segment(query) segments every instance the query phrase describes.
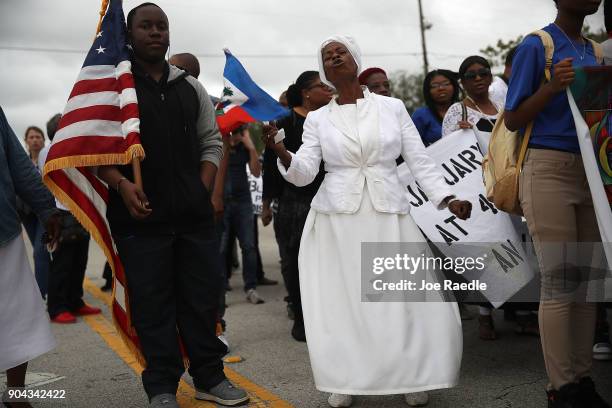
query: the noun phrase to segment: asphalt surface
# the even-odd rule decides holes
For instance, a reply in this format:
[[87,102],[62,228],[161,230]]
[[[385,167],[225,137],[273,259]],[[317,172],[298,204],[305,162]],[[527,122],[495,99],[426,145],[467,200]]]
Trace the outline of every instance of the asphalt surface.
[[[243,357],[243,362],[225,365],[252,386],[253,402],[248,406],[261,407],[327,407],[327,395],[315,390],[306,344],[294,341],[289,334],[292,324],[287,315],[277,250],[271,227],[260,227],[260,245],[266,276],[279,281],[279,285],[257,288],[267,303],[258,306],[247,303],[243,294],[240,270],[235,270],[231,282],[233,289],[227,296],[227,335],[231,348],[230,355]],[[30,365],[28,381],[32,383],[32,389],[65,390],[65,399],[32,403],[36,407],[148,407],[146,396],[133,364],[128,364],[109,344],[107,339],[113,333],[99,334],[110,327],[111,316],[101,299],[86,290],[85,299],[88,303],[104,308],[103,325],[82,320],[73,325],[52,325],[59,346],[51,352],[32,361]],[[477,336],[478,322],[474,320],[464,322],[464,350],[459,387],[431,392],[429,408],[457,407],[474,408],[546,408],[545,392],[546,376],[538,338],[515,335],[513,323],[503,321],[503,312],[497,311],[494,316],[500,338],[495,341],[481,341]],[[612,362],[595,362],[593,374],[600,392],[607,400],[612,401]],[[402,396],[355,397],[353,407],[407,407]],[[91,244],[87,276],[92,285],[101,286],[104,259],[96,244]],[[185,395],[181,406],[209,406],[190,399],[191,388],[187,387],[182,390]]]

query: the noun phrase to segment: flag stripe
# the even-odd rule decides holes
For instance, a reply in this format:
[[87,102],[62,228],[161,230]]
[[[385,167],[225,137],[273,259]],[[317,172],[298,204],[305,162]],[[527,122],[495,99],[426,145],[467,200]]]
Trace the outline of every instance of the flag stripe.
[[115,76],[116,67],[113,65],[93,65],[89,66],[84,66],[81,70],[77,78],[76,83],[84,80],[88,80],[104,78],[114,78]]
[[126,306],[125,293],[125,289],[122,283],[117,281],[115,284],[115,300],[121,307],[125,312],[127,310]]
[[[98,136],[117,136],[122,134],[122,127],[120,121],[108,120],[103,120],[93,119],[91,120],[85,120],[67,125],[67,126],[57,132],[54,138],[54,143],[58,143],[71,138],[85,135]],[[90,133],[94,131],[97,133]]]
[[[121,109],[115,105],[97,105],[76,109],[66,114],[62,118],[62,127],[64,128],[78,122],[82,122],[88,120],[100,120],[113,121],[119,125],[121,123],[115,120],[120,115],[124,120],[138,117],[138,108],[136,104],[130,104]],[[62,134],[60,134],[59,136],[61,141]]]
[[[129,134],[127,138],[118,135],[110,136],[102,136],[88,135],[74,136],[67,140],[54,144],[54,148],[50,150],[47,160],[49,162],[64,157],[109,154],[123,154],[127,149],[127,147],[139,142],[139,135],[135,132]],[[82,143],[79,145],[79,140]]]
[[[116,91],[107,91],[78,95],[69,99],[67,103],[63,114],[65,115],[73,110],[96,105],[109,105],[124,106],[133,103],[137,103],[137,96],[134,88],[126,88],[119,93]],[[60,128],[62,125],[60,122]]]
[[85,168],[80,167],[76,169],[87,179],[87,180],[95,190],[99,197],[103,200],[105,205],[109,204],[108,203],[109,193],[107,186],[101,182],[98,178]]
[[226,134],[236,129],[242,125],[248,123],[254,122],[256,120],[251,116],[243,109],[239,105],[227,111],[225,114],[216,117],[217,124],[222,134]]
[[70,99],[76,96],[93,93],[110,91],[115,92],[120,92],[124,89],[129,88],[134,88],[133,76],[129,73],[125,73],[117,78],[113,77],[108,78],[92,79],[80,81],[76,83],[68,99]]

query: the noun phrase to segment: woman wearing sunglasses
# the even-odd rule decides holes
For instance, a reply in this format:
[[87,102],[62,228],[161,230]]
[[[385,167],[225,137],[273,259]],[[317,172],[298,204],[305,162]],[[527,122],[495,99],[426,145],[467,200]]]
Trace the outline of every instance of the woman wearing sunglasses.
[[442,137],[442,121],[451,105],[459,101],[459,96],[460,88],[457,79],[456,73],[448,70],[441,69],[429,72],[426,76],[423,85],[423,94],[426,105],[416,110],[412,115],[412,119],[420,135],[424,145],[428,146],[438,140]]
[[[466,95],[463,101],[453,104],[448,110],[443,122],[443,137],[457,130],[473,128],[483,132],[491,132],[499,114],[504,108],[507,87],[494,87],[496,91],[492,92],[493,77],[487,60],[479,56],[470,56],[460,65],[459,74],[462,85]],[[487,304],[479,306],[479,337],[483,340],[494,340],[498,338],[494,325],[491,306]],[[516,310],[516,323],[515,332],[520,335],[539,336],[539,331],[537,321],[534,315],[528,310]]]
[[464,60],[459,69],[459,77],[466,96],[463,101],[453,104],[448,110],[444,118],[442,128],[442,135],[445,136],[460,129],[475,128],[484,132],[491,132],[499,113],[503,108],[505,101],[505,95],[501,93],[490,94],[489,89],[493,81],[490,65],[485,58],[478,56],[471,56]]

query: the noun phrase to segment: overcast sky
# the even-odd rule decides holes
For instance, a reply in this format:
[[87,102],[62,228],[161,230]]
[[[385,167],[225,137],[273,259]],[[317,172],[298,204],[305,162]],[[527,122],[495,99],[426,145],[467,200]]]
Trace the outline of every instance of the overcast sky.
[[[170,20],[170,53],[189,52],[198,55],[201,66],[200,80],[211,94],[220,96],[224,61],[222,49],[226,46],[239,58],[254,80],[275,98],[305,70],[317,69],[316,52],[321,41],[330,34],[348,34],[354,36],[362,48],[364,67],[379,66],[391,73],[400,69],[418,73],[422,66],[417,0],[381,0],[376,2],[359,0],[238,0],[227,2],[204,0],[157,0]],[[26,127],[33,124],[44,128],[46,122],[54,113],[62,111],[91,42],[98,22],[99,0],[0,0],[0,103],[17,135],[21,138]],[[457,70],[463,58],[473,54],[500,38],[511,39],[544,26],[554,20],[556,12],[553,0],[422,0],[426,21],[434,24],[427,34],[430,67]],[[595,29],[603,28],[603,15],[601,10],[586,21]],[[142,0],[124,0],[125,15],[133,7],[140,4]]]

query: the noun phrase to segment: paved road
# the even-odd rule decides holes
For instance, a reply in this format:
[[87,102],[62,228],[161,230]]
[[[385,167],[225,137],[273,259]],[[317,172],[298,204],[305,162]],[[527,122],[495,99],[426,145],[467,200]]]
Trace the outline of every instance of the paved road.
[[[245,361],[226,365],[231,379],[246,387],[253,397],[250,407],[327,407],[326,395],[315,390],[306,345],[292,340],[289,333],[292,323],[287,317],[284,300],[285,292],[282,286],[262,287],[258,290],[267,302],[262,305],[252,305],[245,302],[239,270],[235,272],[231,282],[234,290],[227,294],[228,307],[226,316],[232,355],[240,355]],[[83,319],[74,325],[52,327],[60,344],[57,349],[33,361],[30,368],[32,382],[45,383],[37,388],[66,390],[66,399],[33,404],[42,407],[147,407],[146,398],[141,386],[137,366],[118,339],[112,327],[110,316],[106,307],[103,317]],[[475,320],[464,322],[464,351],[460,383],[458,387],[431,393],[430,408],[458,407],[473,408],[546,408],[544,392],[545,372],[538,340],[513,334],[513,326],[503,321],[502,315],[499,311],[495,317],[501,338],[493,342],[483,342],[477,338],[477,324]],[[88,278],[86,301],[98,306],[104,306],[104,295],[95,288],[102,284],[101,274],[104,260],[98,248],[92,243],[87,274]],[[271,228],[260,228],[260,243],[267,277],[280,280],[278,253]],[[603,395],[612,401],[612,363],[595,362],[594,376]],[[406,407],[401,396],[357,397],[353,407]],[[213,405],[197,402],[191,398],[193,392],[187,376],[180,389],[179,401],[183,407]]]

